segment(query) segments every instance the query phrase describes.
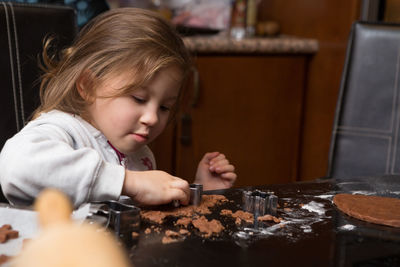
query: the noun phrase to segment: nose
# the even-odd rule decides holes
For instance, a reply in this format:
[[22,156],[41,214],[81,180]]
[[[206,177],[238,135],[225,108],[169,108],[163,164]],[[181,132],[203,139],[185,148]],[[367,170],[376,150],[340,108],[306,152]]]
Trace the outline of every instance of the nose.
[[148,126],[152,126],[156,124],[158,121],[159,120],[158,115],[158,108],[156,107],[149,106],[144,109],[140,119],[141,123],[142,123]]

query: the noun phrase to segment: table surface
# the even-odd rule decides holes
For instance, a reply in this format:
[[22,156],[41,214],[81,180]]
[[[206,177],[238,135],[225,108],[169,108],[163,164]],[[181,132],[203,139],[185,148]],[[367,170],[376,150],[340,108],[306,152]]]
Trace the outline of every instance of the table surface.
[[[357,179],[350,181],[323,179],[310,182],[240,188],[207,192],[207,194],[224,194],[230,201],[214,207],[211,214],[205,216],[209,219],[219,219],[226,229],[219,235],[208,238],[202,237],[198,230],[188,227],[192,234],[177,242],[164,244],[161,241],[168,229],[176,231],[180,228],[174,225],[177,217],[167,217],[166,221],[160,225],[142,219],[140,237],[127,246],[132,263],[136,266],[286,266],[376,266],[400,266],[400,228],[396,228],[368,223],[350,217],[337,210],[332,202],[333,196],[338,193],[369,194],[400,198],[400,176]],[[278,225],[271,223],[262,225],[255,231],[253,225],[236,225],[233,218],[220,215],[221,209],[229,209],[234,212],[242,209],[242,191],[255,189],[273,191],[279,198],[277,216],[284,220]],[[160,231],[153,231],[147,234],[143,231],[153,226],[159,227]]]

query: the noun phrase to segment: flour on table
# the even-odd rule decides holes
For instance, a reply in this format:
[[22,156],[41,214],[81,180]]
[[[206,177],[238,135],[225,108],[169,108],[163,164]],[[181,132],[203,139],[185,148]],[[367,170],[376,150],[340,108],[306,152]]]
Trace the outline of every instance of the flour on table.
[[356,228],[356,226],[349,224],[345,224],[347,225],[340,226],[339,229],[340,230],[350,231]]
[[324,204],[322,203],[318,203],[314,201],[309,202],[309,203],[302,206],[302,209],[305,209],[311,212],[314,212],[320,215],[325,215],[326,210],[324,208]]

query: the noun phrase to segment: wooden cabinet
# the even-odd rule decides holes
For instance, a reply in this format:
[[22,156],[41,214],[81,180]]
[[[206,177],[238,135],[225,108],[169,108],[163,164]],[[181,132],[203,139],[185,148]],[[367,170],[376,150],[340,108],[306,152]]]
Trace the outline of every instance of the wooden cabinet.
[[[291,0],[287,1],[277,0],[261,0],[259,8],[259,19],[276,21],[280,24],[281,32],[285,34],[317,39],[319,44],[319,48],[309,65],[307,88],[305,103],[304,118],[301,147],[301,160],[299,168],[299,176],[301,180],[310,180],[325,176],[327,172],[329,150],[332,132],[332,128],[345,55],[348,38],[352,23],[360,18],[360,12],[362,4],[373,3],[377,1],[347,0],[307,0]],[[294,16],[293,9],[296,15]]]
[[[296,181],[297,173],[299,138],[302,116],[302,108],[307,60],[305,56],[283,56],[199,56],[196,61],[200,84],[199,97],[197,105],[191,108],[186,108],[186,115],[191,117],[191,126],[185,126],[182,120],[178,126],[178,140],[176,148],[176,172],[179,177],[190,177],[204,153],[208,151],[219,151],[225,154],[236,167],[238,175],[237,185],[250,185]],[[184,132],[188,132],[184,127],[191,127],[191,145],[181,144],[180,138]]]
[[[286,138],[276,139],[276,143],[268,144],[256,139],[256,135],[249,135],[229,145],[227,141],[236,133],[231,133],[220,143],[215,142],[218,146],[205,148],[209,150],[218,149],[219,146],[227,146],[228,150],[224,151],[235,164],[238,170],[239,176],[238,184],[257,184],[271,181],[284,182],[295,178],[303,180],[309,180],[324,176],[326,172],[332,126],[345,55],[348,35],[352,23],[359,18],[360,9],[363,1],[357,0],[312,0],[308,1],[298,0],[283,1],[279,0],[260,0],[258,17],[260,21],[275,21],[279,23],[283,34],[316,39],[319,45],[318,52],[311,56],[304,54],[295,55],[291,52],[288,56],[296,61],[298,57],[303,58],[307,63],[307,58],[313,57],[309,65],[305,63],[308,73],[303,86],[297,88],[298,81],[292,80],[293,91],[303,90],[304,96],[302,100],[303,109],[300,120],[300,149],[295,146],[300,155],[297,159],[291,158],[285,167],[279,162],[271,167],[270,164],[285,157],[274,148]],[[222,48],[220,55],[214,53],[213,57],[206,56],[202,46],[198,46],[200,53],[196,61],[199,66],[201,87],[201,98],[203,102],[192,111],[194,130],[197,126],[195,119],[202,114],[203,109],[208,109],[206,97],[212,92],[220,89],[215,86],[204,88],[213,83],[208,77],[226,79],[226,83],[216,81],[220,87],[222,83],[237,87],[239,83],[230,82],[233,74],[225,73],[219,76],[211,76],[208,72],[208,62],[211,66],[222,60],[217,57],[234,59],[240,65],[244,61],[251,61],[252,56],[242,54],[228,56]],[[164,136],[154,144],[156,155],[159,159],[159,167],[176,173],[178,169],[187,166],[188,157],[182,164],[178,158],[189,154],[187,147],[180,147],[177,138],[167,139],[174,134],[171,126]],[[279,131],[286,131],[284,125],[278,125],[278,128],[271,127],[272,122],[265,124],[258,123],[263,137],[271,137],[272,132],[267,132],[261,128],[274,129],[275,134]],[[261,69],[254,72],[249,63],[242,67],[244,73],[261,73]],[[248,145],[244,153],[229,155],[230,151],[244,146]],[[254,151],[265,149],[264,161],[249,148],[252,144]],[[267,61],[270,56],[279,58],[285,55],[284,51],[278,55],[274,56],[269,53],[260,56]],[[264,82],[263,77],[257,77],[258,82],[263,83],[265,87],[257,86],[266,90],[272,85]],[[200,148],[200,144],[193,144],[192,153],[200,155]],[[284,110],[288,104],[282,103],[274,103],[280,110]],[[279,152],[294,157],[295,150],[290,154],[287,149]],[[285,84],[291,82],[279,78],[274,79]],[[255,109],[249,100],[248,112]],[[246,128],[246,122],[240,122],[238,118],[236,122]],[[241,104],[247,99],[246,94],[242,94]],[[224,129],[225,123],[224,119],[218,127]],[[266,71],[261,74],[267,77],[270,73]],[[227,66],[218,66],[221,72]],[[255,120],[252,114],[247,120]],[[267,177],[265,173],[277,173]],[[246,161],[237,162],[242,158],[246,157]],[[258,157],[253,164],[247,163]],[[277,172],[284,167],[285,173]],[[293,10],[296,10],[296,16],[293,16]],[[189,173],[187,177],[192,176],[193,171]],[[258,89],[257,96],[262,96]],[[296,167],[299,174],[294,174]],[[237,76],[232,80],[240,80]],[[247,155],[249,150],[254,153]],[[223,84],[223,90],[228,90]],[[284,143],[283,147],[291,145]],[[261,160],[262,166],[257,165]],[[250,165],[253,171],[248,170]],[[292,141],[297,137],[292,136]],[[283,64],[279,68],[285,68]],[[246,138],[251,141],[245,142]]]
[[[253,55],[244,53],[236,54],[216,54],[199,54],[195,59],[195,63],[199,76],[198,92],[193,85],[187,93],[181,111],[177,116],[176,124],[170,125],[165,133],[153,144],[152,148],[155,153],[159,168],[169,171],[178,176],[192,181],[199,161],[206,152],[217,151],[224,153],[235,166],[238,177],[236,186],[291,182],[297,180],[300,135],[303,116],[303,102],[305,90],[308,61],[312,55],[299,53],[289,54],[263,54]],[[196,104],[192,106],[194,97]]]

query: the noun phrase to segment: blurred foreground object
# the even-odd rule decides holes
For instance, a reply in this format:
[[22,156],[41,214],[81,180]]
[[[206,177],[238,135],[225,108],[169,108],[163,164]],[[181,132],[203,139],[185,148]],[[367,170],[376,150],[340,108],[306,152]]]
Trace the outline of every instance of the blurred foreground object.
[[72,210],[70,201],[62,192],[52,189],[46,189],[37,198],[34,206],[39,215],[39,223],[42,228],[38,237],[29,241],[24,247],[21,253],[11,262],[11,266],[16,267],[30,266],[31,267],[85,267],[89,266],[104,267],[125,267],[130,266],[128,258],[120,244],[116,240],[109,232],[105,231],[98,227],[86,223],[78,224],[71,221],[70,216]]

